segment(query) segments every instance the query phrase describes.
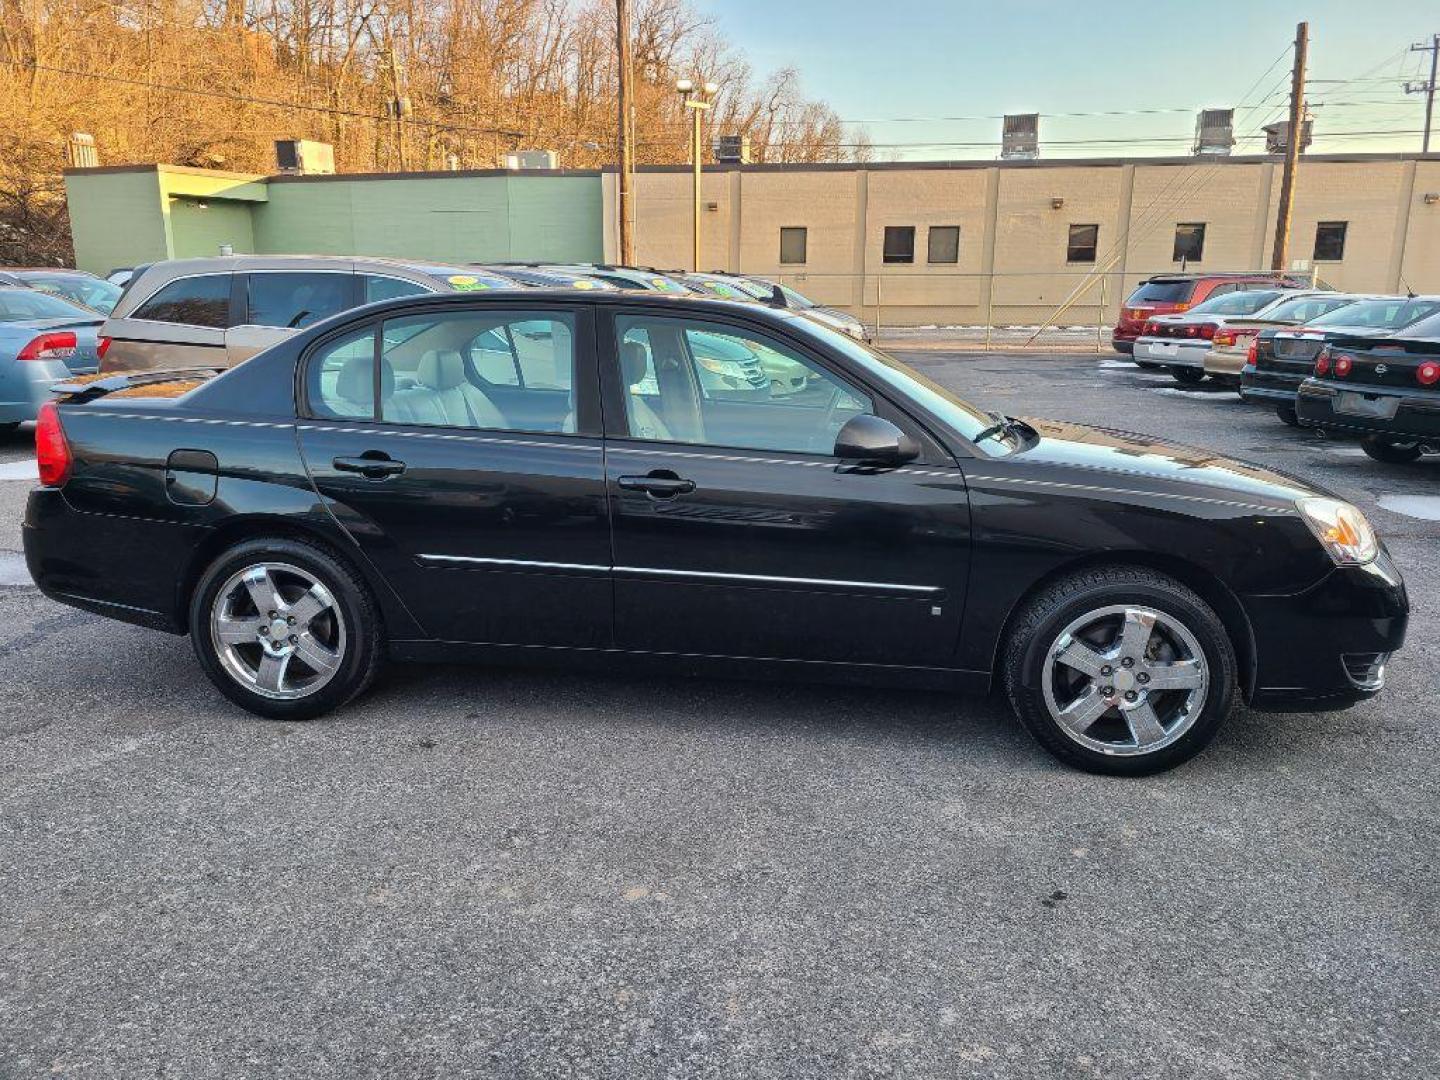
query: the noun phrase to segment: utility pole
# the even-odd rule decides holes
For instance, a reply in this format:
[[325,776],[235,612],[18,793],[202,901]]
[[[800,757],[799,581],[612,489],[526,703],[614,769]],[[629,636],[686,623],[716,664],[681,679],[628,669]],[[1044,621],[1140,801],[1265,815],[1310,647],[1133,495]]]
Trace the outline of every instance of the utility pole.
[[1430,140],[1437,83],[1437,61],[1440,61],[1440,34],[1434,34],[1429,44],[1419,43],[1411,45],[1410,52],[1427,52],[1431,54],[1429,82],[1416,83],[1406,82],[1404,88],[1406,93],[1424,93],[1426,97],[1425,119],[1422,146],[1422,153],[1428,153],[1430,149]]
[[403,119],[410,111],[410,100],[401,92],[401,79],[398,60],[392,40],[389,55],[393,93],[391,104],[395,121],[399,164],[401,172],[407,171],[406,132]]
[[719,90],[718,85],[712,82],[697,88],[693,80],[687,78],[676,81],[676,89],[681,95],[684,108],[690,110],[693,118],[690,153],[693,173],[692,180],[692,264],[695,272],[701,272],[701,208],[702,186],[702,113],[712,108],[714,96]]
[[622,265],[630,266],[635,264],[633,227],[632,192],[633,174],[633,129],[631,121],[632,74],[630,0],[616,0],[617,38],[618,98],[617,112],[618,168],[619,260]]
[[1308,22],[1300,22],[1297,27],[1294,49],[1294,60],[1284,168],[1277,218],[1271,271],[1284,272],[1287,264],[1296,173],[1303,136],[1305,79],[1308,48]]

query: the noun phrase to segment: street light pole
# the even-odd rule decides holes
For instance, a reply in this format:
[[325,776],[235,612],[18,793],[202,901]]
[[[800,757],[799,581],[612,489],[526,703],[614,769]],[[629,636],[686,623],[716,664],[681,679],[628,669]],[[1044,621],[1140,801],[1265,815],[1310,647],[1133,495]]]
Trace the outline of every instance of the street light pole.
[[707,83],[698,89],[691,79],[679,79],[676,84],[677,91],[681,94],[684,107],[692,111],[693,116],[690,151],[693,169],[692,254],[693,269],[698,273],[701,269],[701,220],[702,164],[701,142],[702,136],[701,114],[713,106],[713,98],[720,88],[714,82]]

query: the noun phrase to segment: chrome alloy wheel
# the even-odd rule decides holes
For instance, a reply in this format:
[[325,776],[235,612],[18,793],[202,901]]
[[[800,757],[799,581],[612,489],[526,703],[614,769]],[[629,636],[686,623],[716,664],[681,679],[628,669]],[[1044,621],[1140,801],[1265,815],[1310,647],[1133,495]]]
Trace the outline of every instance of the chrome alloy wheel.
[[320,690],[336,676],[346,651],[346,627],[335,597],[309,572],[289,563],[265,562],[248,566],[232,575],[217,592],[211,607],[210,628],[214,649],[227,673],[245,688],[264,697],[283,700],[303,698]]
[[1153,609],[1128,605],[1114,605],[1094,610],[1069,623],[1051,645],[1043,678],[1044,701],[1051,716],[1071,739],[1086,748],[1109,755],[1130,756],[1152,753],[1175,742],[1200,718],[1210,685],[1203,651],[1193,633],[1175,617]]

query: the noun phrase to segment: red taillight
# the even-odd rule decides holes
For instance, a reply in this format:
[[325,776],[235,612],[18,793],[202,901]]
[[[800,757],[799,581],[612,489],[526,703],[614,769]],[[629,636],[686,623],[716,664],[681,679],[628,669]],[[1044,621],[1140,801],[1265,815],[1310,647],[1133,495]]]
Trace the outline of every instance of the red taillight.
[[1330,356],[1327,350],[1322,349],[1317,358],[1314,368],[1314,375],[1322,377],[1328,374],[1330,369]]
[[1335,377],[1340,378],[1344,378],[1349,375],[1353,367],[1353,358],[1347,355],[1343,354],[1335,358],[1333,362],[1333,372]]
[[97,357],[103,360],[111,344],[112,340],[110,337],[100,336],[97,339],[96,349]]
[[1204,339],[1212,340],[1218,328],[1215,324],[1203,323],[1198,328],[1198,336]]
[[57,409],[53,401],[42,404],[38,412],[35,434],[37,464],[41,484],[50,487],[61,487],[68,480],[72,464],[72,456],[60,422]]
[[1416,371],[1416,378],[1418,383],[1424,386],[1430,386],[1440,382],[1440,364],[1433,361],[1426,361],[1419,366]]
[[1247,358],[1246,362],[1251,365],[1257,364],[1258,360],[1258,336],[1252,338],[1247,353]]
[[18,352],[16,359],[22,361],[37,361],[64,360],[73,357],[77,350],[77,339],[73,332],[63,331],[42,334],[32,339]]

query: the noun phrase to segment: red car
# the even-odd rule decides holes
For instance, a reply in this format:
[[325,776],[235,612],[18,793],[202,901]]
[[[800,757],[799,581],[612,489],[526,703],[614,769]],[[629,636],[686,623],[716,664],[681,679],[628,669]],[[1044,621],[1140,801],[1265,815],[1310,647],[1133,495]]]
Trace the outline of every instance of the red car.
[[1121,309],[1112,337],[1112,344],[1117,352],[1132,354],[1136,338],[1140,336],[1145,323],[1151,316],[1183,312],[1202,301],[1230,292],[1253,288],[1296,287],[1315,288],[1308,277],[1268,272],[1205,273],[1155,275],[1142,281],[1127,299]]

